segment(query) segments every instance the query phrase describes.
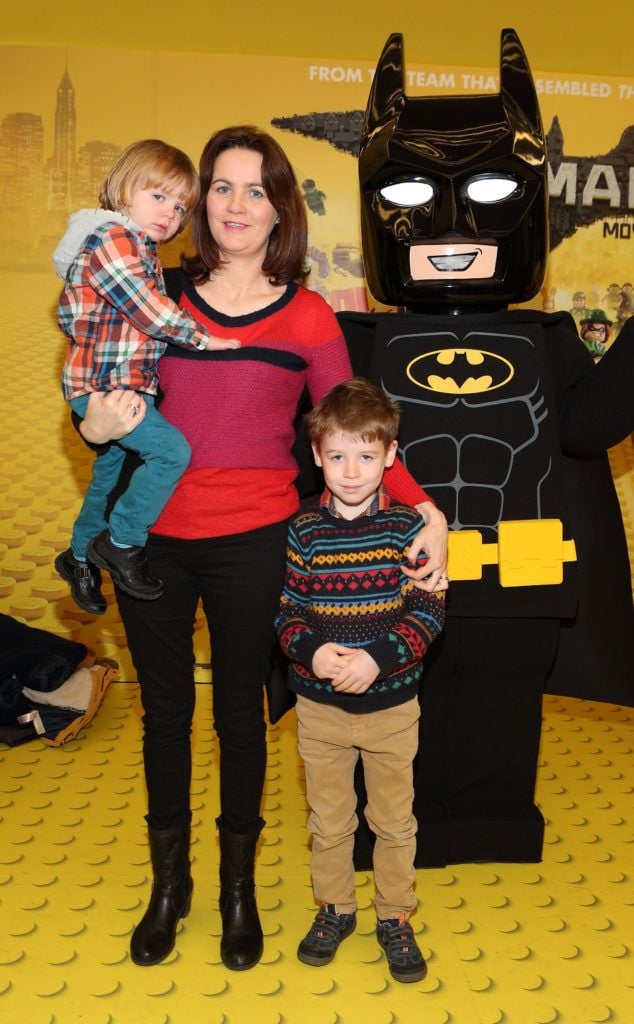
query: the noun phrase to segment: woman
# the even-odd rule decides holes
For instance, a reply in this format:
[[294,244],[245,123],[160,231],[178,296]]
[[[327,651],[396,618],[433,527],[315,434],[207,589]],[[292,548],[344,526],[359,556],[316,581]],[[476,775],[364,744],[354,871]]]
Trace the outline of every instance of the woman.
[[[260,808],[266,761],[263,691],[274,639],[273,624],[284,579],[287,521],[299,506],[294,481],[298,471],[291,454],[297,406],[305,387],[313,403],[351,373],[346,347],[334,314],[321,297],[303,287],[307,231],[304,207],[290,163],[276,141],[259,129],[237,126],[213,134],[201,157],[201,200],[191,223],[197,254],[167,275],[170,294],[217,338],[239,338],[241,348],[214,353],[189,353],[176,348],[161,360],[162,414],[184,433],[193,451],[191,464],[153,529],[147,548],[151,572],[163,582],[164,596],[149,605],[118,592],[119,605],[140,684],[144,713],[144,758],[149,807],[147,816],[154,880],[150,905],[131,938],[131,958],[140,966],[161,962],[173,948],[178,921],[189,912],[192,888],[189,859],[191,754],[190,734],[194,705],[193,622],[201,598],[212,640],[213,712],[220,749],[220,908],[222,920],[221,957],[228,969],[242,970],[256,965],[262,953],[262,933],[254,893],[254,853],[263,823]],[[428,523],[423,536],[433,588],[444,566],[446,527],[442,516],[399,463],[385,480],[392,495],[421,509]],[[96,400],[81,428],[88,441],[112,440],[128,424],[125,392]]]

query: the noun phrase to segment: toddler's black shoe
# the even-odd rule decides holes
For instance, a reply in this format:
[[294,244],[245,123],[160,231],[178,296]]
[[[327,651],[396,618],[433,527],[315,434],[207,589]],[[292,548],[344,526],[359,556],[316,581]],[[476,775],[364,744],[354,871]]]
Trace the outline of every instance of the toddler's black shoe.
[[75,602],[82,610],[94,615],[101,615],[107,610],[107,604],[100,589],[101,583],[101,575],[98,569],[85,562],[77,561],[70,548],[56,556],[54,562],[57,573],[70,585],[72,595]]
[[406,918],[397,918],[377,921],[377,938],[386,955],[391,975],[396,980],[403,983],[417,982],[423,979],[427,973],[427,965],[418,946],[411,926]]
[[96,565],[109,572],[115,585],[133,597],[143,600],[155,600],[162,595],[162,582],[149,576],[149,568],[144,548],[137,546],[126,548],[119,548],[112,543],[108,530],[105,530],[87,544],[87,558]]
[[333,904],[324,904],[315,917],[312,927],[299,944],[297,955],[300,962],[313,966],[320,966],[331,963],[342,940],[352,933],[356,926],[356,914],[337,914]]

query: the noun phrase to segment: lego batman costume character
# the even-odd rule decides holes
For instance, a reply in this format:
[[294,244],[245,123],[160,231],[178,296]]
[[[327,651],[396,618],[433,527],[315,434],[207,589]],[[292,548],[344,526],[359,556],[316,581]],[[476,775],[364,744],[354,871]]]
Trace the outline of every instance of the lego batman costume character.
[[[359,160],[364,262],[369,289],[378,301],[407,311],[394,314],[340,313],[355,372],[378,382],[401,407],[400,451],[403,461],[445,512],[451,530],[446,629],[425,658],[419,755],[415,770],[415,811],[419,824],[417,867],[472,861],[540,861],[545,823],[534,799],[544,691],[634,705],[632,596],[625,536],[605,451],[634,428],[634,330],[625,329],[597,366],[583,347],[570,314],[507,309],[536,295],[542,283],[548,250],[546,152],[536,92],[524,51],[514,30],[502,31],[499,94],[408,99],[405,94],[402,36],[391,35],[379,61],[367,107]],[[370,865],[369,836],[361,827],[356,837],[356,865]]]

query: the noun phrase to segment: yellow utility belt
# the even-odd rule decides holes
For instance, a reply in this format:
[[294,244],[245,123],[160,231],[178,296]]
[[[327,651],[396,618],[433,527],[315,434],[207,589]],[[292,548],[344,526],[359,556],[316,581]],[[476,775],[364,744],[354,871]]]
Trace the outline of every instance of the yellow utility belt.
[[563,579],[563,563],[577,560],[574,540],[563,540],[563,523],[557,519],[505,521],[499,522],[497,543],[484,543],[479,530],[449,531],[448,573],[450,580],[478,580],[482,578],[484,565],[498,565],[500,586],[507,587],[560,584]]

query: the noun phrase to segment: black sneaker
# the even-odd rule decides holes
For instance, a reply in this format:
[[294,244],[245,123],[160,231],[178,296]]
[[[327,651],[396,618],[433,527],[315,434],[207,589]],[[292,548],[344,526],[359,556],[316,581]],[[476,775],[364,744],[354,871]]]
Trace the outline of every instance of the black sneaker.
[[356,914],[337,914],[333,904],[326,904],[318,911],[311,928],[299,945],[297,954],[298,958],[302,963],[313,966],[320,966],[331,963],[342,940],[352,933],[356,926]]
[[56,556],[54,563],[57,572],[70,586],[73,599],[80,608],[93,615],[100,615],[106,612],[107,604],[100,589],[101,583],[101,575],[98,569],[76,559],[71,549],[68,549]]
[[133,597],[143,600],[155,600],[162,595],[162,582],[149,576],[149,568],[144,548],[137,546],[122,548],[117,547],[112,543],[108,530],[105,530],[87,544],[87,556],[92,563],[109,572],[115,585]]
[[418,946],[411,926],[404,916],[403,917],[378,921],[376,930],[378,942],[385,952],[392,977],[399,982],[408,983],[423,980],[427,973],[427,965]]

